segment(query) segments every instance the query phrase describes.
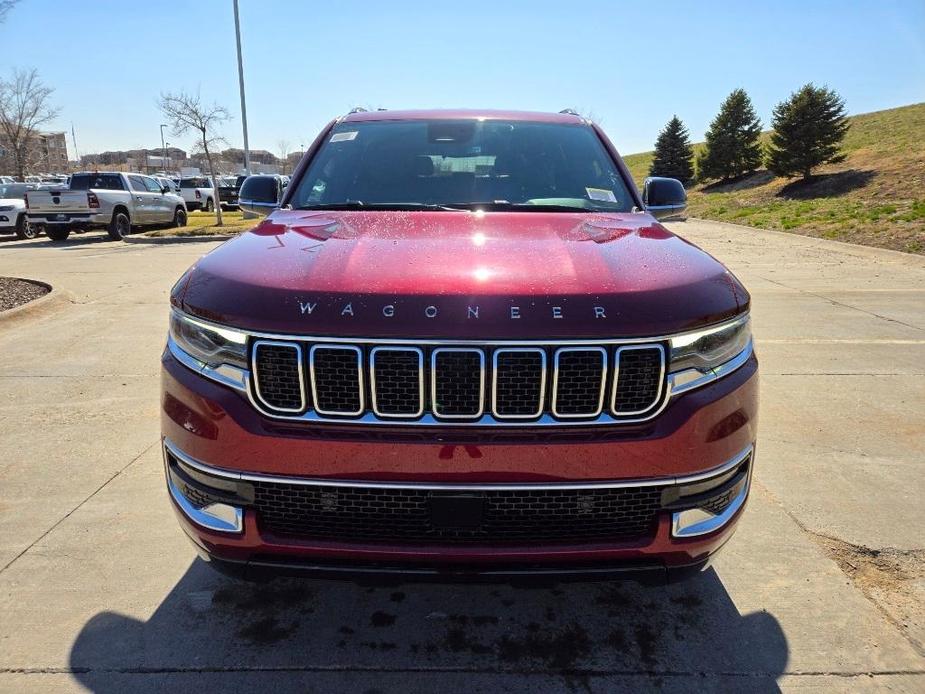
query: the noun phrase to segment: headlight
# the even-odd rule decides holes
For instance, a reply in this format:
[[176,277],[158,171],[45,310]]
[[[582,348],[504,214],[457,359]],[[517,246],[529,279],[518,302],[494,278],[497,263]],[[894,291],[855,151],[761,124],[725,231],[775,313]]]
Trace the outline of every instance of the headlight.
[[172,309],[169,329],[170,335],[179,348],[198,361],[213,368],[225,364],[232,365],[243,369],[247,369],[246,334],[234,330],[204,323]]
[[11,211],[15,209],[13,205],[2,205],[4,206],[0,206],[0,211]]
[[750,319],[747,314],[732,321],[699,331],[672,337],[670,341],[670,376],[673,394],[697,387],[722,376],[745,363],[751,351],[751,342]]

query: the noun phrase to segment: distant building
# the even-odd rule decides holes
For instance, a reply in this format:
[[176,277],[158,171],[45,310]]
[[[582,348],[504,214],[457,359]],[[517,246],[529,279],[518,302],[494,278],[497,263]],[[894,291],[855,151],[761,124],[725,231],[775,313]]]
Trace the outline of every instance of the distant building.
[[[26,168],[26,174],[41,173],[64,173],[69,171],[69,164],[65,132],[36,133],[29,148],[29,156]],[[0,134],[0,175],[16,175],[15,159],[12,155],[9,143]]]

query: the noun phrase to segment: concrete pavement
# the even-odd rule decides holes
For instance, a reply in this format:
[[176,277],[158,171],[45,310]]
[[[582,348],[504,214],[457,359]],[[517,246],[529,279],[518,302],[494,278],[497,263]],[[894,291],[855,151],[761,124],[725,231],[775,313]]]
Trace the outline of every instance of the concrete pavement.
[[42,279],[69,293],[71,301],[50,313],[0,329],[0,522],[0,691],[171,691],[182,687],[244,691],[259,687],[301,691],[470,691],[757,690],[925,690],[925,552],[921,528],[925,475],[925,258],[714,223],[690,221],[670,226],[727,263],[752,292],[754,324],[762,367],[762,417],[754,492],[742,526],[712,570],[693,582],[667,588],[582,584],[528,590],[502,586],[402,586],[374,588],[328,582],[280,580],[258,588],[219,577],[200,563],[175,523],[164,492],[158,441],[158,359],[166,330],[168,288],[186,267],[215,244],[129,245],[79,235],[63,246],[41,241],[0,242],[0,274]]

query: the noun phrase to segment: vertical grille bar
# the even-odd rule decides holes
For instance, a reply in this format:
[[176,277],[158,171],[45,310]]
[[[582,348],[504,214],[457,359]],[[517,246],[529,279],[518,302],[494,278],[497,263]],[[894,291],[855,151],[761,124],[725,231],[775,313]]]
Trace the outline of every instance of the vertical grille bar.
[[596,417],[603,411],[607,373],[607,351],[600,347],[565,347],[556,350],[554,357],[553,391],[551,409],[553,416],[560,418]]
[[431,367],[432,411],[435,416],[445,419],[470,419],[479,417],[484,413],[485,391],[485,354],[481,349],[471,348],[437,348],[432,351]]
[[539,348],[503,348],[494,350],[492,377],[492,413],[500,419],[531,419],[541,416],[544,406],[546,378],[546,351]]
[[296,413],[303,411],[307,406],[305,394],[302,352],[299,344],[279,341],[259,340],[253,344],[253,378],[257,398],[270,409],[281,412]]
[[628,345],[617,348],[615,357],[614,381],[612,391],[611,411],[617,416],[630,416],[642,414],[652,409],[661,400],[665,373],[665,351],[662,345],[650,344],[648,345]]
[[372,348],[370,355],[370,385],[373,411],[377,416],[395,418],[403,417],[414,418],[421,416],[424,410],[424,357],[421,349],[414,347],[393,347],[386,346]]
[[363,355],[361,348],[350,345],[322,345],[316,344],[311,347],[309,354],[313,401],[317,412],[322,415],[359,416],[364,412]]

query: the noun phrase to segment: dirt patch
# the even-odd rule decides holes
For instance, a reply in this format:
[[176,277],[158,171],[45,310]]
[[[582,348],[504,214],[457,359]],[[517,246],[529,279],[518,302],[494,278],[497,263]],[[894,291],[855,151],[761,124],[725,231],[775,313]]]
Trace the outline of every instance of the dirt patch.
[[815,539],[848,577],[865,595],[884,610],[891,619],[916,646],[920,652],[925,653],[925,571],[925,550],[902,550],[893,548],[875,549],[849,543],[822,535],[813,535]]
[[50,290],[46,286],[33,282],[16,278],[0,277],[0,312],[25,304],[47,294]]

